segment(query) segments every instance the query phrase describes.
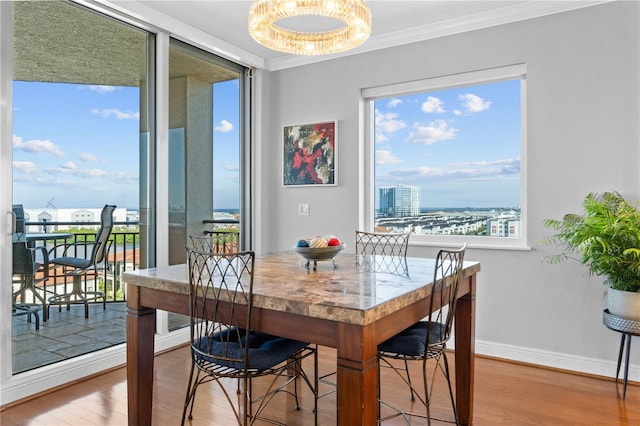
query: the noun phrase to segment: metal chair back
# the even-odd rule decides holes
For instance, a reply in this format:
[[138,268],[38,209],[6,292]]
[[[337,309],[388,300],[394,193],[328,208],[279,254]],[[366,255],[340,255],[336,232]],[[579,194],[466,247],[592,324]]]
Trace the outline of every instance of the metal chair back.
[[[251,317],[253,282],[253,268],[255,256],[253,252],[241,252],[229,254],[215,254],[208,250],[198,250],[187,247],[189,267],[190,298],[191,339],[193,351],[201,355],[197,360],[209,359],[215,362],[225,364],[236,363],[243,366],[248,365],[249,346],[245,345],[238,350],[238,346],[229,343],[238,343],[242,345],[251,329]],[[218,354],[211,348],[216,344],[224,350]],[[227,348],[235,348],[234,354],[227,352]],[[221,302],[229,302],[223,309]],[[209,347],[202,347],[204,341]]]
[[[466,247],[466,242],[460,249],[444,249],[440,250],[436,258],[432,291],[432,295],[430,302],[429,314],[427,320],[434,323],[438,323],[443,325],[441,330],[438,343],[427,331],[427,338],[425,346],[447,342],[450,338],[455,312],[457,300],[456,296],[462,277],[464,255]],[[428,331],[436,329],[434,328],[429,328]],[[447,309],[442,309],[445,305]]]
[[402,257],[406,257],[410,233],[375,233],[360,231],[355,231],[356,250],[356,254],[360,256],[376,255]]

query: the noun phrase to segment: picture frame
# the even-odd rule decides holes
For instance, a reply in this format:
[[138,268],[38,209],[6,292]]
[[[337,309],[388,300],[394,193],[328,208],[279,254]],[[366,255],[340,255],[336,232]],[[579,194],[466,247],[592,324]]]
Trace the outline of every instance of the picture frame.
[[283,187],[317,186],[337,186],[337,122],[334,120],[300,124],[284,125],[282,134],[283,142],[282,146],[283,152]]

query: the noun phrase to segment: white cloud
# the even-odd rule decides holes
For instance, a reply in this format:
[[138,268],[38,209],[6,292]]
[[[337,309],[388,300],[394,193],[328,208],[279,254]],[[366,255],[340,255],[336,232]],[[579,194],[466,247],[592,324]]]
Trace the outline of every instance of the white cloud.
[[463,114],[462,110],[456,109],[452,111],[455,116],[459,116]]
[[26,152],[39,154],[42,153],[46,153],[51,154],[58,157],[62,157],[65,155],[63,151],[61,151],[59,147],[51,142],[50,140],[34,140],[23,142],[22,137],[17,136],[13,134],[13,148],[16,150],[20,150]]
[[388,141],[389,139],[385,134],[381,133],[376,133],[375,138],[375,143],[378,144],[384,143]]
[[110,176],[115,183],[118,184],[125,184],[136,183],[139,181],[138,180],[137,176],[134,176],[127,172],[121,171],[114,173]]
[[[69,161],[57,167],[46,168],[44,171],[49,175],[55,178],[46,180],[49,182],[65,182],[59,185],[72,186],[79,188],[83,188],[96,183],[91,179],[98,179],[107,180],[119,184],[129,184],[138,182],[138,177],[127,172],[123,171],[112,172],[97,168],[91,169],[86,169],[78,168],[75,163]],[[67,176],[66,180],[62,181],[60,176]],[[100,189],[96,187],[95,190]]]
[[107,175],[106,171],[99,169],[79,169],[74,163],[69,161],[65,163],[58,167],[54,167],[46,168],[45,172],[51,175],[70,175],[82,178],[88,178],[103,177]]
[[426,126],[416,125],[414,126],[415,130],[411,133],[405,141],[405,143],[419,143],[429,145],[440,141],[454,139],[457,129],[448,126],[447,122],[444,120],[437,120]]
[[97,162],[98,160],[97,156],[94,155],[94,154],[83,152],[78,155],[78,157],[81,161],[88,162]]
[[402,100],[398,98],[392,98],[388,103],[388,107],[391,108],[393,108],[401,104],[402,104]]
[[228,171],[232,171],[236,172],[240,170],[239,167],[239,165],[235,164],[225,164],[223,167],[224,169]]
[[380,165],[391,164],[396,164],[402,162],[398,157],[389,150],[376,150],[375,154],[376,164]]
[[479,112],[485,110],[489,108],[492,102],[484,100],[478,96],[473,94],[464,94],[459,97],[462,102],[462,105],[470,112]]
[[426,102],[422,103],[421,108],[424,113],[442,113],[446,112],[443,105],[442,101],[436,97],[428,96]]
[[425,166],[420,167],[394,170],[389,173],[389,174],[396,177],[411,178],[423,178],[440,176],[444,176],[446,173],[443,169],[439,168],[433,168]]
[[427,167],[427,166],[395,170],[388,173],[392,177],[404,181],[424,181],[424,179],[471,179],[475,180],[480,179],[486,180],[500,178],[520,173],[520,158],[513,158],[488,161],[483,161],[460,163],[453,163],[440,168]]
[[124,112],[114,108],[108,109],[101,109],[93,108],[91,111],[92,114],[107,118],[114,116],[117,120],[130,119],[139,120],[139,112]]
[[77,175],[83,177],[103,177],[107,175],[107,172],[101,169],[89,169],[85,170],[78,170]]
[[116,86],[100,85],[90,85],[89,88],[91,90],[100,93],[107,93],[112,92],[116,90]]
[[38,168],[35,163],[28,161],[13,161],[13,169],[18,172],[28,174],[34,174],[38,172]]
[[219,125],[214,127],[214,130],[217,131],[225,133],[230,132],[234,128],[231,122],[228,121],[223,119],[224,120],[221,120]]
[[49,167],[44,169],[45,172],[50,175],[74,175],[76,171],[70,168],[66,167],[63,165],[59,167]]
[[72,161],[68,161],[61,166],[61,168],[73,171],[77,169],[77,166]]
[[481,161],[457,163],[452,164],[452,167],[479,170],[479,169],[490,170],[500,174],[505,174],[520,173],[520,158],[511,158],[509,159],[502,159],[490,161],[485,160]]
[[392,133],[397,131],[407,126],[405,122],[396,119],[399,115],[396,113],[381,113],[379,110],[375,110],[375,124],[377,129],[382,132]]

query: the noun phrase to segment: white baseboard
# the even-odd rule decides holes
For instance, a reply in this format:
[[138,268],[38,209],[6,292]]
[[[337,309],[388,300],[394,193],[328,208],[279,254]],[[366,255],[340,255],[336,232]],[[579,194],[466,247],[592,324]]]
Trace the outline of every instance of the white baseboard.
[[[113,368],[124,366],[126,362],[126,345],[122,344],[102,350],[77,357],[15,375],[3,381],[0,393],[0,407],[14,402],[84,378]],[[155,351],[160,352],[183,344],[189,341],[189,326],[173,332],[162,335],[156,335],[155,344]]]
[[[484,341],[476,341],[476,354],[517,361],[570,371],[614,378],[616,373],[617,357],[614,361],[583,357],[575,355],[548,351],[533,348],[529,348]],[[631,381],[640,382],[640,365],[631,363],[629,367],[628,378]],[[631,347],[631,353],[633,356],[635,348]],[[455,348],[453,342],[448,347]],[[629,362],[634,362],[632,357]],[[622,370],[619,377],[623,376]]]
[[[3,382],[0,394],[0,405],[4,406],[13,402],[83,378],[110,369],[126,365],[126,344],[116,346],[16,375]],[[517,361],[555,368],[607,377],[615,377],[616,360],[612,361],[578,356],[504,344],[482,341],[476,341],[476,354]],[[162,335],[156,335],[155,346],[156,352],[161,352],[186,343],[189,339],[189,327],[174,332]],[[628,380],[640,383],[640,364],[630,364]],[[452,340],[449,347],[454,348],[456,343]]]

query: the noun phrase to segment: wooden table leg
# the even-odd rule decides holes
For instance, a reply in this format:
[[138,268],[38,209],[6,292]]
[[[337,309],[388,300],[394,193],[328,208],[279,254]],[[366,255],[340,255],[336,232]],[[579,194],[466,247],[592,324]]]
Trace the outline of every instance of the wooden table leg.
[[127,289],[126,348],[127,360],[128,425],[132,426],[150,426],[152,413],[154,354],[154,340],[156,317],[155,309],[141,307],[139,303],[139,293],[140,287],[130,285]]
[[456,404],[458,419],[461,425],[471,425],[473,418],[473,403],[474,381],[475,357],[475,313],[476,291],[476,276],[473,275],[468,278],[469,293],[457,300],[455,316],[455,368],[456,390]]
[[338,329],[337,360],[337,424],[342,426],[373,425],[377,423],[377,392],[378,386],[376,350],[377,346],[373,338],[372,327],[368,326],[363,327],[349,324],[339,324]]

